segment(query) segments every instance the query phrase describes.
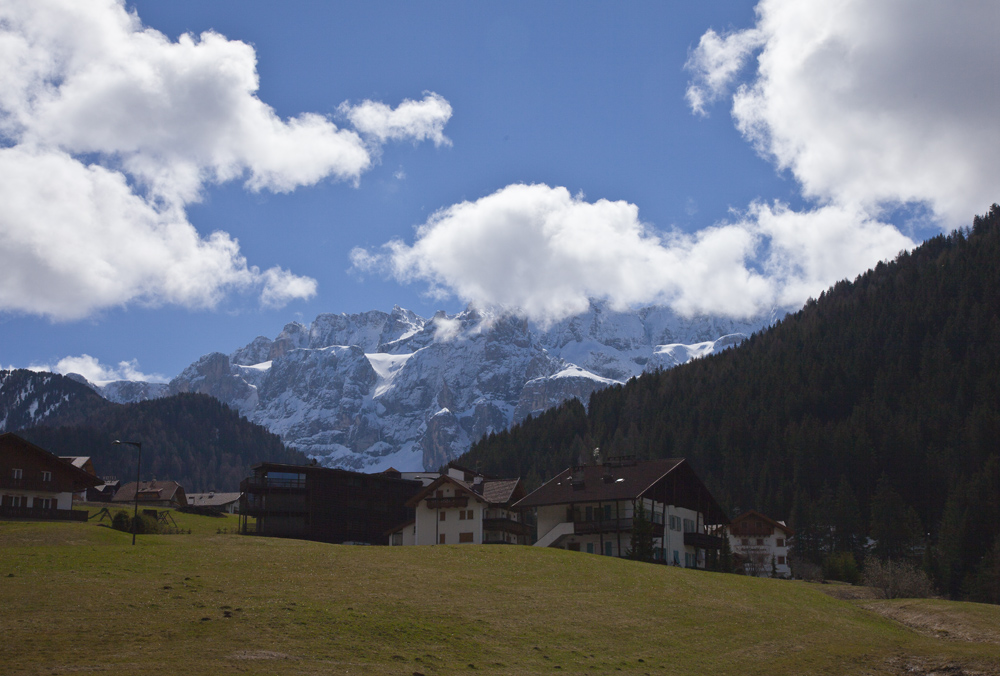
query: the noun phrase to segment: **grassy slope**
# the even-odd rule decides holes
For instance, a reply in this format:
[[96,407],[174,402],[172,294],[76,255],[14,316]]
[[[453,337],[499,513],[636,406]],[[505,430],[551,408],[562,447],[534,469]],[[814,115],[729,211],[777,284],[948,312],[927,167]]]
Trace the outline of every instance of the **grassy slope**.
[[[1000,645],[944,639],[910,629],[862,608],[858,603],[834,599],[805,584],[694,572],[553,550],[471,546],[403,548],[346,547],[216,533],[237,521],[176,514],[180,527],[193,529],[192,535],[139,536],[139,546],[130,547],[130,536],[94,524],[0,523],[0,663],[8,674],[138,673],[167,662],[185,674],[259,673],[264,674],[444,674],[474,671],[484,673],[791,674],[900,673],[906,664],[956,662],[988,671],[1000,661]],[[1000,608],[978,606],[964,614],[961,604],[945,604],[946,612],[970,622],[1000,624]]]

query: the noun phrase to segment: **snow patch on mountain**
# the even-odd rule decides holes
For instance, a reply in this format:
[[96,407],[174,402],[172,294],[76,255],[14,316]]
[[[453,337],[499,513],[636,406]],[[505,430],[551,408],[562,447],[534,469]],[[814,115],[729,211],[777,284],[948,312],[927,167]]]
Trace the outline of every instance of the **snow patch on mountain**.
[[[587,403],[592,392],[651,370],[667,368],[725,349],[773,322],[778,313],[740,321],[713,317],[684,318],[661,306],[620,312],[595,300],[587,312],[543,328],[503,309],[470,307],[452,316],[440,311],[428,320],[397,306],[390,312],[372,311],[356,314],[321,314],[309,325],[289,322],[274,340],[261,336],[228,355],[216,352],[202,357],[161,390],[152,387],[133,393],[138,396],[194,391],[211,394],[326,465],[374,472],[391,466],[401,471],[433,470],[468,449],[478,439],[574,397]],[[127,390],[119,386],[105,396],[123,397]]]

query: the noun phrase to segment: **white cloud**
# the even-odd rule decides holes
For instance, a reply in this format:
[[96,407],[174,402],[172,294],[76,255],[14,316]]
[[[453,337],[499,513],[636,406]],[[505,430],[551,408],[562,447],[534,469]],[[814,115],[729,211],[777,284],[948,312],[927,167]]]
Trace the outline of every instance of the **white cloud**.
[[695,81],[687,88],[686,97],[693,111],[701,115],[708,115],[705,106],[716,101],[726,93],[730,85],[754,50],[761,46],[762,36],[758,30],[747,30],[731,33],[723,37],[710,28],[700,39],[698,46],[691,54],[685,67],[694,73]]
[[47,371],[67,375],[73,373],[81,375],[93,384],[102,385],[112,381],[123,380],[163,383],[168,382],[167,378],[158,374],[145,374],[140,371],[137,360],[123,361],[114,367],[100,363],[98,359],[86,354],[78,356],[69,356],[60,360],[54,365],[32,365],[30,369],[36,371]]
[[452,115],[452,107],[444,98],[432,92],[427,92],[423,101],[404,100],[397,108],[392,109],[384,103],[367,100],[353,107],[346,102],[339,107],[339,112],[346,117],[357,130],[381,143],[391,140],[413,139],[414,141],[431,140],[438,146],[451,144],[450,140],[443,135],[443,128]]
[[759,50],[752,79],[740,85],[733,98],[733,115],[740,132],[780,168],[789,170],[801,184],[805,196],[829,204],[852,205],[870,214],[904,203],[918,203],[931,209],[944,229],[964,225],[998,199],[1000,168],[992,159],[1000,147],[1000,132],[995,112],[1000,106],[1000,44],[995,40],[994,28],[1000,20],[1000,5],[990,2],[914,3],[903,0],[816,0],[806,3],[789,0],[762,0],[757,6],[757,25],[721,38],[709,30],[688,62],[694,76],[687,95],[695,113],[726,89],[754,48]]
[[[205,185],[243,178],[246,189],[286,192],[330,178],[355,183],[373,163],[378,144],[317,114],[306,113],[284,121],[257,96],[256,54],[251,46],[211,32],[170,40],[126,11],[122,0],[17,0],[0,4],[0,147],[0,251],[6,262],[0,273],[0,309],[74,320],[107,307],[135,301],[211,308],[230,291],[260,289],[262,305],[273,306],[315,294],[316,282],[275,267],[262,273],[240,256],[238,243],[224,232],[201,237],[185,216],[185,206],[198,199]],[[378,142],[403,139],[445,141],[442,130],[451,106],[435,93],[420,102],[408,101],[395,110],[369,101],[360,106],[382,110],[388,126],[362,130]]]
[[[602,200],[590,203],[563,188],[540,185],[512,185],[476,201],[460,203],[439,211],[418,229],[412,246],[396,239],[375,252],[357,248],[350,255],[358,270],[382,270],[403,282],[428,282],[432,294],[457,296],[467,302],[516,308],[539,322],[553,321],[585,311],[591,298],[604,298],[618,308],[643,303],[667,303],[685,315],[703,313],[748,316],[773,306],[800,303],[836,281],[912,245],[892,227],[831,207],[804,216],[779,205],[754,205],[734,223],[721,223],[694,234],[658,232],[639,220],[638,207],[627,202]],[[825,227],[813,229],[809,225],[818,223]]]

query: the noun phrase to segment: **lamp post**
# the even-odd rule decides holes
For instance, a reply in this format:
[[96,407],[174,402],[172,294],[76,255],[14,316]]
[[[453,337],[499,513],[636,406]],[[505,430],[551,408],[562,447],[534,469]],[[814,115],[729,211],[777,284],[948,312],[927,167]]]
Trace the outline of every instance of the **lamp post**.
[[136,544],[137,515],[139,488],[141,461],[141,442],[125,441],[115,440],[114,445],[129,445],[134,446],[138,449],[137,462],[137,476],[134,500],[134,515],[132,525],[132,546]]

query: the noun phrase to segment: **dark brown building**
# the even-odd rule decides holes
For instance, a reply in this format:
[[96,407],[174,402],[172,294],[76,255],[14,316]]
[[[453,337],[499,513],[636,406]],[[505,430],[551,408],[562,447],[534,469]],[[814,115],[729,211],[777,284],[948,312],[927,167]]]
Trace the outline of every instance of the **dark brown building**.
[[310,465],[306,466],[274,463],[260,463],[252,468],[253,475],[241,482],[242,497],[240,507],[241,533],[296,538],[335,543],[388,544],[388,532],[390,528],[414,518],[414,510],[405,504],[423,488],[420,481],[402,479],[398,472],[370,474]]
[[83,510],[72,510],[73,494],[102,483],[96,476],[12,433],[0,434],[0,519],[73,520],[86,521],[88,512]]

